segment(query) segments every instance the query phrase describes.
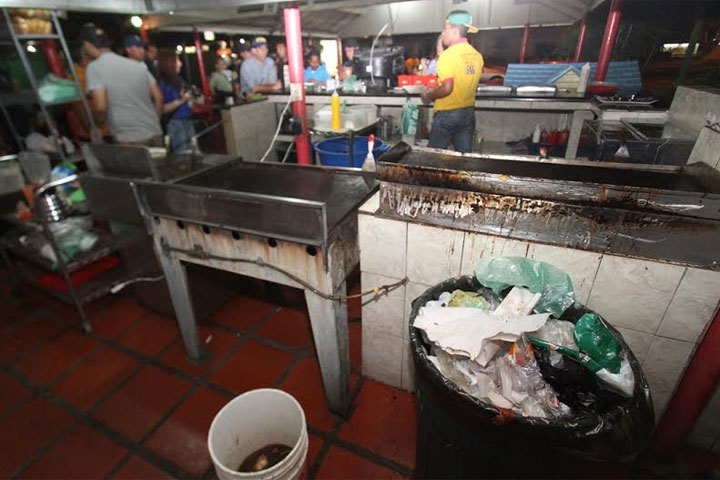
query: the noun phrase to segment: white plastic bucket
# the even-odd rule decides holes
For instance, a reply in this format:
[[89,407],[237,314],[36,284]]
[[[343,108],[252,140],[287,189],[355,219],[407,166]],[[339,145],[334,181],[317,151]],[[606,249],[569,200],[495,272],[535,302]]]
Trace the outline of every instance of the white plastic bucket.
[[[308,447],[308,438],[305,415],[297,400],[285,392],[275,389],[258,389],[239,395],[224,406],[216,415],[210,427],[208,438],[208,448],[219,480],[293,480],[298,479],[304,468]],[[284,444],[293,448],[285,459],[268,469],[251,473],[241,473],[236,470],[244,459],[254,452],[271,444]]]

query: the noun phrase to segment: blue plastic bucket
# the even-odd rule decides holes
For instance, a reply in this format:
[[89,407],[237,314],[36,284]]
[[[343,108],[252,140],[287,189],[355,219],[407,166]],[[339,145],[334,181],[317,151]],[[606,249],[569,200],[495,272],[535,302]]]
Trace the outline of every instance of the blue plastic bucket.
[[[349,137],[338,137],[324,140],[313,144],[314,148],[318,153],[321,164],[327,166],[350,167],[349,160]],[[364,136],[355,136],[353,144],[353,167],[360,168],[367,154],[368,148],[368,137]],[[382,140],[376,138],[374,146],[373,153],[376,159],[389,149],[389,145],[385,144]]]

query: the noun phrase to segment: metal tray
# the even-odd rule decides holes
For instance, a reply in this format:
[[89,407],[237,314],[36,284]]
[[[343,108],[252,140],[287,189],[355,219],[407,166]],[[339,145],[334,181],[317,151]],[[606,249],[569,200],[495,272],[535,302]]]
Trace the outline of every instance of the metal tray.
[[232,162],[185,178],[172,184],[142,182],[137,185],[150,214],[252,234],[316,245],[325,245],[330,232],[377,189],[378,184],[372,175],[349,169],[260,163]]

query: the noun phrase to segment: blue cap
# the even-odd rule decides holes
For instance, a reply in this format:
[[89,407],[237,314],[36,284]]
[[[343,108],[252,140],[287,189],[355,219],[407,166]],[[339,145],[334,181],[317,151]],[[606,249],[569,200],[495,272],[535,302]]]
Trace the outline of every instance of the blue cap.
[[124,42],[124,46],[127,47],[131,47],[133,46],[145,48],[146,44],[141,39],[138,35],[129,35],[125,37]]
[[265,45],[268,43],[266,38],[264,37],[257,37],[253,40],[252,45],[253,48],[259,47]]

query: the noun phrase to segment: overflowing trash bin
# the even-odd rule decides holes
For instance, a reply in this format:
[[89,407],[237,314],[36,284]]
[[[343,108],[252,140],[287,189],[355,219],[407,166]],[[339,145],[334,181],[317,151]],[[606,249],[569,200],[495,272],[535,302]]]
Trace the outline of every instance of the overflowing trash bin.
[[646,447],[655,423],[649,388],[639,363],[619,333],[598,314],[575,302],[571,279],[552,265],[523,258],[497,258],[480,261],[475,276],[455,277],[431,288],[413,302],[410,320],[410,342],[415,365],[419,415],[416,474],[418,478],[507,478],[568,477],[567,465],[574,460],[628,460]]

